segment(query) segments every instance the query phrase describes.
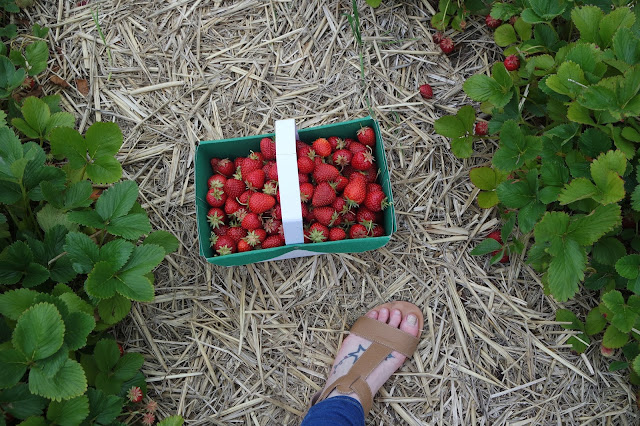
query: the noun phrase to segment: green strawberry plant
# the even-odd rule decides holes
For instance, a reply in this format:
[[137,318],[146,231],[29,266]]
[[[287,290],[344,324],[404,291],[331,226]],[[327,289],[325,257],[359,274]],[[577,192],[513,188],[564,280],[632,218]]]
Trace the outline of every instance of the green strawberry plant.
[[456,115],[443,117],[435,122],[436,132],[450,139],[451,151],[460,158],[471,158],[476,142],[486,140],[499,141],[490,163],[471,170],[470,179],[479,190],[478,205],[483,208],[497,207],[503,220],[501,235],[504,244],[488,237],[472,250],[473,256],[493,253],[491,263],[497,262],[505,254],[523,253],[528,263],[540,273],[545,292],[563,303],[581,292],[598,292],[600,302],[589,311],[583,321],[569,310],[558,310],[557,318],[565,328],[577,332],[568,341],[576,352],[585,352],[592,340],[601,340],[603,353],[620,348],[625,360],[612,362],[610,370],[629,368],[631,382],[640,386],[640,236],[637,229],[640,216],[640,121],[640,22],[638,10],[605,1],[595,6],[555,0],[518,0],[491,4],[491,16],[509,22],[497,28],[494,35],[497,44],[505,48],[504,55],[516,55],[520,63],[510,72],[502,62],[493,64],[490,76],[483,73],[470,78],[462,85],[465,92],[489,118],[487,135],[474,133],[475,110],[469,106],[462,107]]
[[[48,48],[44,41],[37,41],[14,50],[0,49],[0,228],[0,424],[44,425],[49,424],[80,425],[121,425],[154,417],[150,408],[145,414],[138,405],[146,392],[146,382],[141,370],[144,360],[141,354],[124,352],[111,336],[110,329],[126,317],[134,301],[147,302],[154,298],[154,270],[168,254],[178,249],[178,240],[166,231],[153,231],[147,214],[138,201],[138,185],[132,181],[122,181],[122,167],[115,157],[123,143],[122,132],[115,123],[93,123],[83,135],[74,129],[74,116],[59,109],[60,96],[21,99],[15,94],[28,75],[32,77],[46,68]],[[164,420],[165,425],[182,424],[178,417]],[[36,35],[45,36],[46,29],[34,25]]]

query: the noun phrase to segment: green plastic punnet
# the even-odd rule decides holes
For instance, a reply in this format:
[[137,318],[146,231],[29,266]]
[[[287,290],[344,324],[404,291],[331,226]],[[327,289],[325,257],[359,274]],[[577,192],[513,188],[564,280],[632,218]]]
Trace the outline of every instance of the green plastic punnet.
[[196,150],[195,164],[196,216],[200,249],[200,253],[210,263],[222,266],[231,266],[244,265],[258,262],[327,253],[357,253],[377,249],[388,243],[393,232],[397,230],[392,194],[384,147],[378,122],[370,117],[298,130],[299,139],[309,144],[319,137],[337,136],[343,138],[354,138],[360,127],[371,126],[376,133],[375,158],[380,172],[379,181],[391,205],[383,211],[385,235],[380,237],[341,240],[318,243],[297,244],[221,256],[217,256],[210,244],[211,229],[206,217],[210,207],[206,201],[207,181],[213,172],[210,163],[212,157],[233,159],[240,156],[245,157],[252,151],[260,151],[260,140],[265,137],[275,138],[273,133],[246,137],[200,142]]

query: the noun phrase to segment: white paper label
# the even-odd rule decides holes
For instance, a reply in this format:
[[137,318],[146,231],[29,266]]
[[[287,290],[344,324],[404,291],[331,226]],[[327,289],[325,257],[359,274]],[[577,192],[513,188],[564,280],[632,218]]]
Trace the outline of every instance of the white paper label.
[[286,244],[299,244],[304,243],[303,225],[297,163],[296,148],[296,128],[294,119],[276,120],[275,125],[276,159],[277,165],[280,195],[280,203],[282,215],[282,221]]

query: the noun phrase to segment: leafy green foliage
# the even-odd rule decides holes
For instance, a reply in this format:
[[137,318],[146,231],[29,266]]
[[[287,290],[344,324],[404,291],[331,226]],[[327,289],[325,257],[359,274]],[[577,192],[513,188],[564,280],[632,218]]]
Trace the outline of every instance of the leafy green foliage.
[[[495,43],[504,49],[504,55],[517,54],[521,67],[508,73],[501,61],[493,65],[490,75],[483,73],[469,78],[462,87],[471,100],[481,102],[480,110],[489,116],[489,137],[498,143],[489,167],[477,167],[470,172],[470,180],[478,189],[478,206],[485,208],[497,207],[503,220],[501,233],[503,244],[489,238],[482,241],[470,252],[474,255],[492,254],[491,264],[502,255],[495,250],[508,247],[510,252],[528,248],[524,258],[540,275],[545,292],[563,303],[582,291],[599,292],[601,304],[591,307],[583,323],[572,311],[557,310],[557,320],[572,333],[566,340],[578,352],[584,352],[595,338],[608,348],[622,348],[626,361],[613,361],[610,371],[631,367],[634,384],[640,373],[640,265],[638,224],[640,205],[640,124],[640,30],[636,10],[623,6],[611,8],[609,4],[587,5],[569,1],[527,0],[523,2],[496,2],[491,5],[491,16],[504,22],[494,32]],[[473,142],[482,136],[474,135],[463,126],[459,114],[438,119],[435,131],[451,140],[452,152],[461,158],[473,157]],[[455,142],[464,137],[464,150],[454,149]]]

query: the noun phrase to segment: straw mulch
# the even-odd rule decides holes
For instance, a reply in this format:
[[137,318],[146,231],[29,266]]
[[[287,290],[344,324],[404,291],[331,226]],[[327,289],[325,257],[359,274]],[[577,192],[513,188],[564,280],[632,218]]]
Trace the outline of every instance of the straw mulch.
[[[566,342],[570,334],[553,321],[559,304],[543,294],[537,275],[517,257],[505,265],[489,266],[486,258],[469,257],[469,250],[498,225],[495,211],[479,209],[467,174],[472,166],[488,163],[495,144],[476,146],[478,154],[469,162],[453,158],[446,140],[433,132],[433,121],[468,102],[460,86],[466,77],[486,70],[501,55],[480,20],[455,37],[461,49],[447,58],[433,43],[429,22],[436,6],[426,1],[385,0],[377,11],[359,1],[363,47],[358,47],[348,21],[351,1],[210,1],[194,0],[101,1],[78,7],[75,1],[42,1],[29,11],[29,20],[49,25],[54,74],[71,84],[63,89],[44,80],[46,93],[62,92],[65,109],[75,113],[82,131],[94,121],[116,121],[123,129],[125,143],[118,157],[125,166],[125,178],[136,180],[155,227],[172,231],[182,245],[157,271],[155,302],[135,305],[128,321],[113,332],[127,350],[143,353],[150,397],[160,402],[159,418],[180,413],[191,424],[234,424],[275,425],[300,423],[311,395],[322,387],[333,355],[352,322],[374,305],[393,299],[411,300],[423,309],[426,324],[419,350],[383,388],[367,421],[371,424],[509,425],[546,424],[638,424],[635,398],[623,373],[609,373],[595,343],[584,355],[573,354]],[[230,268],[210,266],[199,256],[194,207],[194,152],[198,141],[273,132],[274,119],[295,117],[303,127],[368,116],[368,101],[382,128],[393,186],[399,229],[385,248],[362,254],[329,255]],[[426,102],[417,95],[418,86],[426,81],[434,87],[435,99]],[[86,95],[76,85],[76,79],[87,79],[90,88]],[[568,306],[585,311],[588,301],[584,298]],[[97,9],[105,46],[91,14]],[[360,77],[360,53],[363,61],[365,80]]]

